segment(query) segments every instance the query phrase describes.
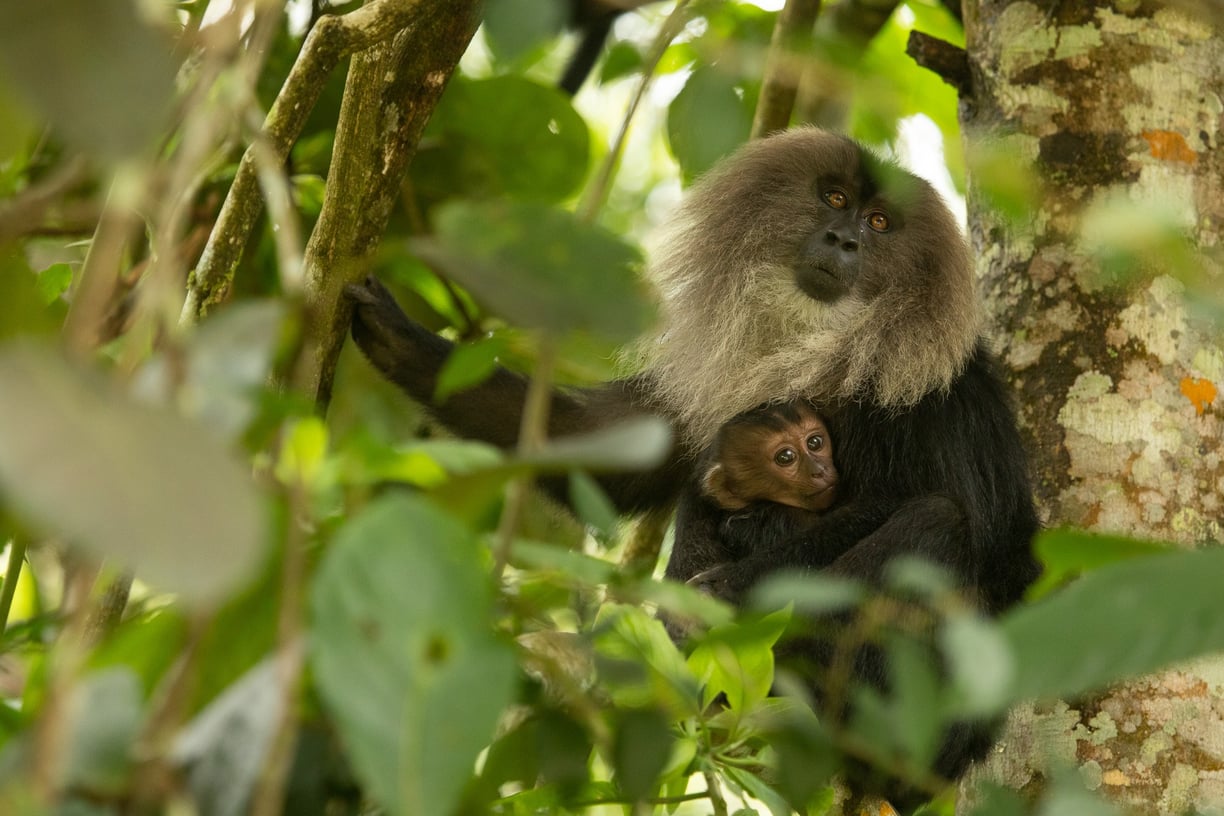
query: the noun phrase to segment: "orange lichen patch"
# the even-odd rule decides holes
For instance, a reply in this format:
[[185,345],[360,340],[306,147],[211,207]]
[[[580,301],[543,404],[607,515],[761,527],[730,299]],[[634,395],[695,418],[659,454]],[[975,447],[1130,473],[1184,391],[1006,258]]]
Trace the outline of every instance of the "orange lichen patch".
[[1202,415],[1209,406],[1214,402],[1218,395],[1218,389],[1210,380],[1186,377],[1180,380],[1180,389],[1183,394],[1194,406],[1198,415]]
[[1130,786],[1131,780],[1121,770],[1115,769],[1105,770],[1102,776],[1102,782],[1107,785],[1114,786]]
[[1147,130],[1142,133],[1143,138],[1148,142],[1151,155],[1162,160],[1182,162],[1188,164],[1194,164],[1197,160],[1197,153],[1191,149],[1181,134],[1172,131],[1158,130]]

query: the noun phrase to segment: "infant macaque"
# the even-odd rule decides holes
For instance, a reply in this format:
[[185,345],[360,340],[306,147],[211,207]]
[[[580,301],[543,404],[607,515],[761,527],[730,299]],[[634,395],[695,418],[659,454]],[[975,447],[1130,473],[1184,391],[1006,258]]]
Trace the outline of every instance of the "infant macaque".
[[706,455],[701,484],[702,494],[727,511],[741,510],[756,502],[772,502],[802,510],[823,511],[831,506],[836,496],[837,472],[832,461],[832,447],[826,425],[806,401],[796,401],[791,403],[763,406],[734,417],[722,427]]

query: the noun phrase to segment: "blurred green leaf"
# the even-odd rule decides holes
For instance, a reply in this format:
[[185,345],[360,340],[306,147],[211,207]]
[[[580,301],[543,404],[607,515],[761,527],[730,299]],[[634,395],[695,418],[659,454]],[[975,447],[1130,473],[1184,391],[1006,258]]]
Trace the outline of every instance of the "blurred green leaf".
[[85,548],[101,559],[113,558],[153,585],[195,600],[216,599],[251,577],[262,556],[263,508],[248,471],[199,428],[171,413],[129,400],[108,382],[70,365],[57,353],[45,348],[9,343],[0,352],[0,470],[0,480],[10,501],[46,528]]
[[567,575],[587,585],[594,586],[606,583],[616,577],[619,571],[618,566],[606,560],[576,552],[553,545],[529,541],[516,541],[513,550],[513,559],[516,564],[535,571],[552,571]]
[[462,343],[455,346],[438,375],[433,401],[440,404],[453,394],[483,382],[491,375],[498,365],[498,358],[506,352],[506,343],[503,337],[497,336],[490,336],[468,343]]
[[1000,711],[1009,701],[1007,697],[1015,670],[1010,645],[996,623],[968,614],[959,614],[948,619],[939,631],[939,642],[945,658],[950,681],[947,691],[948,708],[956,713],[971,716],[985,715]]
[[1026,816],[1029,812],[1021,795],[1017,792],[989,782],[979,782],[976,786],[974,801],[970,816]]
[[750,596],[751,608],[766,610],[778,609],[793,604],[796,612],[812,615],[827,614],[855,606],[865,595],[864,587],[857,582],[836,576],[794,571],[777,572],[752,589]]
[[612,761],[617,784],[625,798],[633,802],[644,800],[657,789],[658,779],[668,764],[672,751],[673,736],[669,721],[661,712],[653,709],[632,709],[622,712],[618,719],[612,754]]
[[481,304],[516,324],[558,333],[583,328],[612,340],[630,340],[648,326],[652,311],[635,271],[642,260],[638,251],[620,238],[600,228],[579,222],[571,213],[538,204],[502,202],[482,204],[457,202],[441,207],[436,217],[437,236],[413,240],[413,250],[466,288]]
[[599,83],[607,83],[630,75],[640,70],[643,66],[644,62],[641,52],[632,43],[624,42],[617,42],[606,51],[600,70]]
[[561,201],[577,191],[585,179],[589,166],[590,138],[585,120],[575,111],[569,97],[557,89],[516,76],[503,76],[480,80],[453,79],[431,119],[427,138],[411,168],[415,188],[432,201],[452,197],[491,198],[503,195],[547,202]]
[[288,485],[310,487],[316,483],[323,468],[328,446],[328,435],[326,426],[320,417],[307,417],[290,423],[286,429],[276,465],[276,476],[283,483]]
[[540,449],[519,458],[524,463],[544,470],[561,470],[579,468],[596,471],[625,471],[644,470],[659,465],[671,450],[672,436],[670,425],[660,417],[647,416],[626,420],[586,434],[551,439]]
[[513,63],[559,35],[566,20],[565,7],[559,0],[490,0],[486,7],[483,28],[491,51],[500,62]]
[[1220,612],[1219,576],[1224,573],[1224,548],[1129,559],[1094,570],[1067,587],[1035,603],[1017,608],[1003,617],[1002,625],[1015,657],[1016,676],[1010,699],[1069,697],[1210,652],[1224,650],[1224,616]]
[[672,102],[668,112],[667,129],[669,145],[681,168],[684,179],[690,182],[746,141],[751,130],[753,111],[733,77],[715,67],[699,66],[691,74],[683,89]]
[[966,157],[974,185],[985,204],[1013,222],[1027,224],[1033,213],[1039,209],[1040,192],[1037,172],[1031,161],[1025,161],[1027,137],[1019,136],[998,135],[994,138],[976,142],[973,151]]
[[569,475],[569,496],[573,507],[580,520],[605,540],[614,534],[619,516],[615,507],[596,481],[582,471],[576,470]]
[[172,754],[175,764],[183,768],[195,803],[209,816],[242,816],[248,812],[251,798],[265,766],[285,709],[281,667],[274,656],[263,660],[239,678],[188,723],[176,739]]
[[166,607],[152,612],[136,615],[122,621],[117,630],[97,646],[89,658],[89,666],[94,669],[123,666],[132,671],[138,678],[144,694],[149,694],[167,669],[173,664],[185,644],[187,632],[187,620],[175,607]]
[[51,122],[55,129],[79,149],[109,160],[125,158],[150,147],[168,115],[177,67],[171,44],[138,13],[135,1],[122,0],[100,3],[89,0],[42,0],[38,3],[10,2],[0,4],[0,70],[28,105]]
[[59,311],[61,318],[64,308],[56,309],[62,301],[47,298],[48,290],[30,269],[25,257],[15,247],[0,247],[0,340],[25,335],[45,335],[59,329],[60,321],[54,312]]
[[64,742],[64,753],[56,758],[63,763],[57,782],[62,789],[88,790],[97,795],[117,795],[124,791],[135,760],[132,749],[143,719],[143,706],[140,684],[132,671],[117,667],[92,673],[76,686],[68,703],[68,733]]
[[171,362],[165,354],[159,354],[150,360],[137,376],[134,387],[139,395],[152,402],[161,402],[172,390],[182,411],[227,438],[236,438],[254,419],[258,406],[257,395],[265,387],[287,308],[284,303],[272,300],[247,300],[225,308],[199,326],[188,338],[180,354]]
[[940,687],[936,664],[937,656],[927,643],[903,634],[887,638],[888,670],[891,693],[887,703],[890,713],[892,742],[906,759],[917,767],[929,767],[940,745],[942,720],[938,702]]
[[45,304],[49,305],[66,293],[71,285],[73,277],[72,266],[66,263],[56,263],[39,273],[37,277],[37,288]]
[[1083,573],[1114,563],[1138,557],[1172,553],[1173,549],[1168,544],[1088,532],[1065,528],[1040,532],[1033,544],[1034,553],[1043,566],[1042,574],[1028,590],[1027,597],[1033,599],[1045,596],[1056,588]]
[[490,742],[497,719],[509,701],[516,672],[512,649],[495,636],[492,629],[492,586],[474,535],[421,497],[389,496],[371,504],[344,526],[324,559],[313,587],[311,607],[314,621],[311,660],[321,697],[336,719],[358,774],[378,800],[394,814],[446,813],[452,810],[473,769],[477,754]]

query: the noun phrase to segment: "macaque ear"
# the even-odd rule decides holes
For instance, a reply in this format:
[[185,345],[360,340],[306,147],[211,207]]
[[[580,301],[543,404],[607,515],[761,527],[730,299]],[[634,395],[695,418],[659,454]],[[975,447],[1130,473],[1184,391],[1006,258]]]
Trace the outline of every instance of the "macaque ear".
[[725,467],[720,463],[712,466],[702,479],[702,492],[720,507],[727,510],[738,510],[746,507],[748,503],[736,495],[729,486]]

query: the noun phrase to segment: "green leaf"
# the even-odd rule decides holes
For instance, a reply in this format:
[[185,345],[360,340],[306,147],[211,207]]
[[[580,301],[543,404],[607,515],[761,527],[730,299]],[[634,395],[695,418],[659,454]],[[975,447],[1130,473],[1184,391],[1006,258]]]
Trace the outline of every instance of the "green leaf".
[[493,588],[484,568],[485,555],[470,531],[419,496],[390,496],[368,506],[341,530],[321,565],[312,596],[314,627],[311,656],[319,691],[349,747],[354,767],[373,795],[393,814],[449,813],[473,771],[477,754],[489,743],[500,712],[510,701],[516,673],[513,651],[491,631]]
[[1015,671],[1013,655],[1009,643],[996,623],[970,614],[961,614],[950,618],[939,631],[939,644],[946,658],[947,670],[950,677],[950,687],[947,691],[948,709],[956,713],[971,716],[991,714],[1004,708],[1009,701],[1008,694]]
[[623,421],[583,435],[560,437],[549,441],[543,448],[520,458],[521,462],[544,470],[560,470],[578,468],[600,471],[644,470],[659,465],[671,450],[672,436],[670,425],[660,417],[646,416]]
[[594,629],[594,642],[600,674],[607,691],[618,706],[629,708],[645,708],[660,704],[677,717],[693,716],[699,713],[698,682],[659,621],[650,617],[639,608],[625,605],[605,604],[600,608]]
[[644,66],[644,60],[642,54],[636,46],[631,43],[622,41],[616,43],[606,51],[600,70],[599,79],[601,84],[610,82],[637,72]]
[[557,89],[513,75],[479,80],[453,79],[429,123],[428,137],[412,167],[414,186],[428,199],[440,200],[458,195],[479,198],[505,196],[552,202],[564,200],[574,194],[585,180],[589,166],[590,138],[586,122],[574,109],[569,97]]
[[515,564],[532,570],[558,572],[571,576],[583,583],[592,586],[607,583],[618,575],[619,568],[609,561],[569,550],[555,545],[529,541],[516,541],[513,550],[513,560]]
[[578,221],[571,213],[539,204],[506,202],[481,204],[457,202],[442,206],[435,217],[437,236],[413,241],[414,251],[465,287],[481,305],[518,325],[556,332],[583,329],[610,340],[626,341],[640,334],[649,324],[652,312],[636,273],[642,259],[638,251],[610,232]]
[[1029,811],[1025,804],[1024,798],[1017,792],[989,782],[979,782],[975,794],[971,801],[976,800],[969,816],[1027,816]]
[[73,276],[72,267],[66,263],[56,263],[39,273],[37,279],[37,288],[45,304],[49,305],[54,302],[67,292],[71,284]]
[[790,618],[788,612],[775,612],[757,620],[747,620],[734,624],[714,628],[701,640],[688,659],[688,665],[693,674],[702,682],[702,703],[709,704],[721,694],[725,694],[729,709],[743,713],[766,698],[773,684],[774,668],[773,647],[783,633]]
[[920,767],[928,767],[939,745],[941,720],[937,703],[940,689],[935,664],[935,652],[916,639],[902,635],[888,637],[887,646],[891,695],[888,704],[891,714],[891,734],[895,743],[907,759]]
[[433,401],[440,404],[453,394],[479,384],[488,378],[497,367],[499,356],[504,355],[507,347],[504,337],[487,337],[476,341],[457,345],[447,358],[438,376]]
[[792,816],[793,811],[783,796],[758,776],[746,770],[737,767],[727,766],[722,771],[741,789],[765,805],[773,816]]
[[667,125],[669,145],[681,168],[685,181],[690,182],[746,141],[751,131],[753,111],[745,100],[742,90],[730,75],[714,67],[701,66],[695,69],[682,90],[673,101],[669,109]]
[[513,63],[560,34],[565,20],[564,6],[556,0],[490,0],[486,8],[483,27],[490,49],[500,62]]
[[64,763],[58,785],[64,789],[88,790],[98,795],[117,795],[125,790],[134,759],[132,750],[143,719],[143,707],[139,682],[132,672],[124,668],[111,668],[92,674],[74,688],[68,707],[70,727],[60,760]]
[[616,775],[616,781],[623,795],[630,801],[636,802],[644,800],[657,789],[659,777],[667,766],[672,752],[673,735],[668,719],[659,711],[652,709],[631,709],[621,713],[613,746],[613,765]]
[[284,715],[286,701],[279,663],[275,657],[267,657],[229,686],[191,721],[176,740],[173,753],[175,764],[185,768],[189,786],[194,799],[203,812],[220,816],[239,816],[246,813]]
[[135,387],[138,393],[152,402],[159,401],[177,385],[176,404],[189,416],[198,419],[227,438],[237,438],[255,418],[258,392],[265,387],[286,310],[284,304],[271,300],[251,300],[229,306],[199,326],[189,337],[185,347],[185,359],[180,356],[171,361],[164,354],[156,356],[139,372]]
[[110,160],[126,157],[148,148],[164,122],[172,95],[176,65],[171,42],[137,13],[137,4],[128,0],[100,3],[89,0],[43,0],[37,3],[11,2],[0,4],[0,69],[28,105],[52,123],[58,132],[78,148]]
[[1048,594],[1058,586],[1083,573],[1114,563],[1137,557],[1171,553],[1171,547],[1164,543],[1099,534],[1067,528],[1041,532],[1033,543],[1034,553],[1043,565],[1042,574],[1026,593],[1031,600]]
[[21,344],[0,346],[0,481],[9,500],[45,528],[87,549],[100,559],[114,558],[151,584],[193,600],[217,599],[251,576],[262,557],[263,507],[246,468],[212,438],[174,413],[131,401],[110,383],[74,367],[50,349]]
[[1003,630],[1010,643],[1017,670],[1010,699],[1070,697],[1128,677],[1155,671],[1174,662],[1224,649],[1224,625],[1219,580],[1224,571],[1224,548],[1128,559],[1090,572],[1066,588],[1034,604],[1017,608],[1002,619]]
[[596,481],[579,469],[570,473],[569,482],[569,492],[570,500],[579,518],[604,539],[611,537],[616,530],[619,515],[615,507]]
[[768,610],[777,609],[793,604],[796,612],[811,615],[817,615],[840,611],[854,606],[863,599],[865,592],[861,584],[841,577],[794,571],[782,571],[771,576],[750,593],[750,606],[755,609]]

